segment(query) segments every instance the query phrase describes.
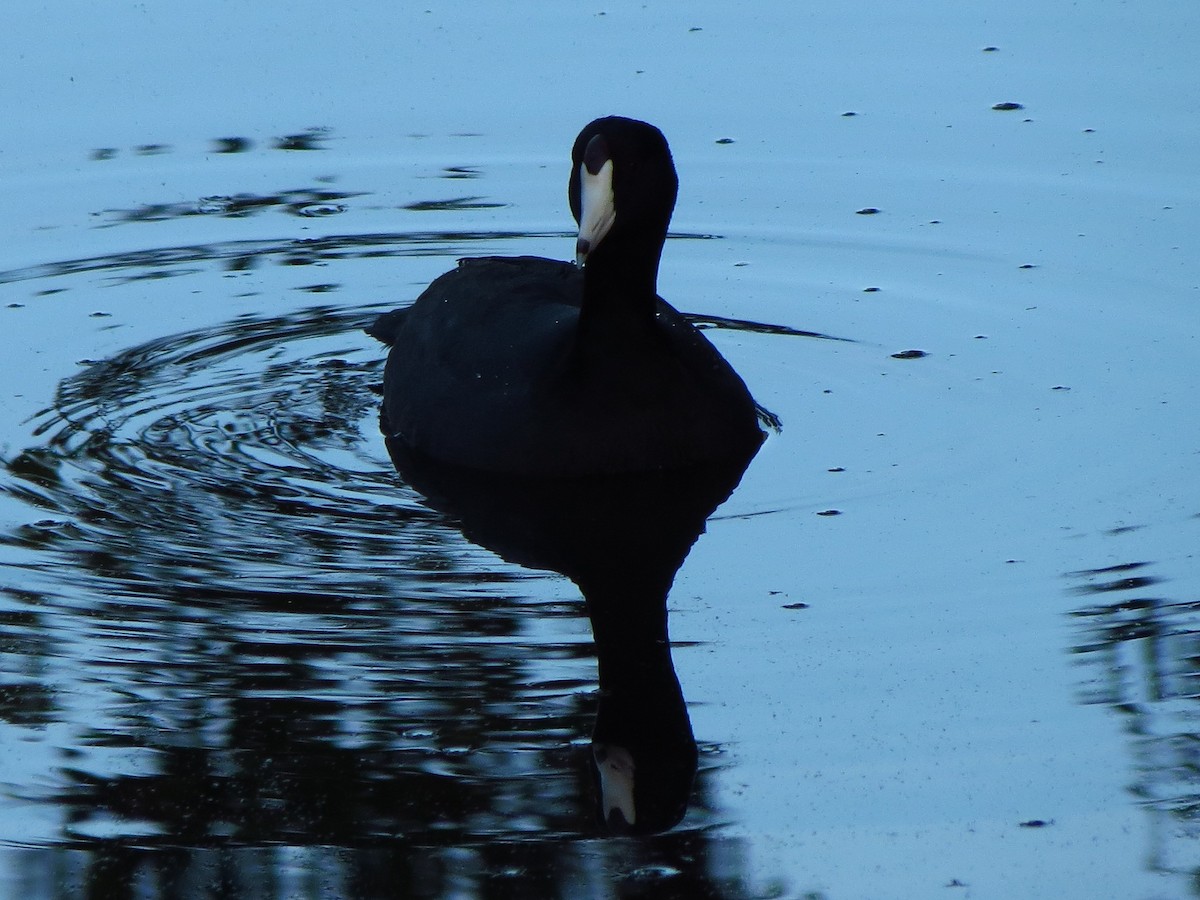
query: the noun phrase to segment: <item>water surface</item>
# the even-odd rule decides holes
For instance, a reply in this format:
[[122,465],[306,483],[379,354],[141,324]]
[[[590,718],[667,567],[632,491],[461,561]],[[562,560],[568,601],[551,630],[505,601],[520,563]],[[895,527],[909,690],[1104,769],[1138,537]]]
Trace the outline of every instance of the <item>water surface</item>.
[[[526,17],[472,3],[408,11],[299,8],[288,22],[219,5],[204,14],[128,7],[96,21],[81,4],[69,30],[31,13],[16,37],[47,52],[4,64],[8,107],[34,110],[0,158],[11,236],[0,256],[0,312],[9,378],[0,397],[0,747],[0,859],[6,892],[28,896],[935,896],[1194,896],[1197,881],[1196,676],[1198,513],[1196,193],[1188,9],[1136,14],[1120,4],[1009,10],[1001,22],[949,4],[845,10],[559,10]],[[462,536],[460,517],[427,501],[394,470],[375,423],[383,350],[360,330],[379,312],[407,302],[462,254],[571,255],[565,157],[580,125],[609,111],[642,116],[662,126],[676,153],[682,193],[662,271],[663,296],[710,325],[708,335],[783,422],[683,561],[669,598],[674,665],[697,746],[697,776],[683,822],[657,837],[610,838],[596,825],[588,758],[599,698],[595,649],[580,591],[563,577],[512,562]]]

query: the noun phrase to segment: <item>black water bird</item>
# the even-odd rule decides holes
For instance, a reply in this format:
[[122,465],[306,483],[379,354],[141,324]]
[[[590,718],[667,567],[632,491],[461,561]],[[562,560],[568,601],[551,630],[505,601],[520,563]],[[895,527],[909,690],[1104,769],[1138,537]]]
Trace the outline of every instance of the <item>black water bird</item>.
[[677,177],[667,142],[656,127],[624,117],[605,117],[587,124],[574,143],[568,191],[570,206],[579,227],[575,264],[534,257],[461,259],[457,268],[437,278],[412,306],[382,315],[368,331],[391,347],[385,371],[381,426],[388,436],[435,460],[485,471],[536,476],[579,476],[664,470],[753,454],[763,439],[756,405],[740,376],[686,318],[656,294],[659,263],[677,193]]

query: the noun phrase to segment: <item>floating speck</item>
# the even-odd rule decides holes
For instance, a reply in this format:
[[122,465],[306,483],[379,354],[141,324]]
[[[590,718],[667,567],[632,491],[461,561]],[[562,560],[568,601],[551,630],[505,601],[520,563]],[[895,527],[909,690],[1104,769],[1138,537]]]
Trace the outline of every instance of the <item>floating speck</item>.
[[810,608],[808,603],[796,602],[794,603],[784,604],[781,608],[789,610],[797,610]]
[[842,117],[854,117],[860,115],[854,111],[847,111],[842,113]]
[[735,140],[731,138],[725,137],[726,138],[716,139],[715,143],[723,145],[731,144],[735,143]]
[[982,48],[982,52],[998,52],[999,48],[995,46],[987,46]]
[[702,27],[694,26],[689,28],[689,33],[695,32],[699,32],[703,30]]
[[108,312],[97,311],[90,314],[90,317],[95,318],[102,318],[111,317],[112,314]]
[[880,208],[870,207],[864,207],[856,210],[856,214],[861,215],[875,215],[881,212]]
[[998,111],[1011,111],[1023,109],[1023,105],[1019,103],[1010,101],[997,103],[992,106],[992,109]]
[[926,351],[915,349],[910,349],[891,354],[891,358],[905,360],[920,359],[929,355]]
[[863,289],[863,292],[868,293],[880,292],[881,288],[875,286],[871,286]]
[[1071,388],[1065,385],[1056,385],[1052,387],[1052,390],[1059,391],[1069,391]]
[[1030,819],[1019,823],[1020,827],[1027,828],[1043,828],[1053,823],[1053,820]]
[[1018,267],[1021,269],[1033,269],[1038,267],[1034,264],[1030,264],[1026,263],[1028,264],[1023,264]]
[[139,155],[157,155],[169,152],[170,148],[169,145],[159,144],[143,144],[134,148],[135,153]]
[[840,510],[831,508],[817,512],[817,515],[825,517],[830,517],[837,516],[842,514]]
[[90,158],[94,161],[100,161],[109,160],[117,156],[118,150],[114,148],[99,148],[91,151]]
[[828,472],[833,473],[841,473],[845,471],[845,467],[838,466],[827,469]]

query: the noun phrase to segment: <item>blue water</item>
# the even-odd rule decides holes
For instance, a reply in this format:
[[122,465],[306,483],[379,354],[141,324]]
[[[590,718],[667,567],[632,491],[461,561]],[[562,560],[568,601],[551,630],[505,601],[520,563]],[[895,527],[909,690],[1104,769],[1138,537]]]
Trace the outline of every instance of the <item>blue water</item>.
[[[1196,416],[1198,190],[1190,6],[1144,12],[1106,2],[979,13],[956,5],[658,10],[623,3],[596,10],[292,5],[286,18],[233,5],[27,11],[13,25],[13,47],[33,48],[0,61],[0,98],[25,114],[0,149],[8,238],[0,254],[0,321],[7,336],[0,406],[0,881],[12,896],[492,896],[1151,897],[1195,896],[1197,879],[1196,681],[1200,439]],[[599,702],[595,648],[579,591],[565,578],[508,560],[462,536],[462,517],[433,505],[395,473],[375,424],[383,351],[360,330],[379,312],[407,302],[460,255],[574,252],[565,192],[569,143],[587,119],[612,111],[654,120],[673,143],[682,189],[659,285],[665,298],[710,324],[707,334],[782,422],[690,551],[669,594],[674,664],[699,756],[685,818],[663,835],[617,839],[597,828],[588,759]]]

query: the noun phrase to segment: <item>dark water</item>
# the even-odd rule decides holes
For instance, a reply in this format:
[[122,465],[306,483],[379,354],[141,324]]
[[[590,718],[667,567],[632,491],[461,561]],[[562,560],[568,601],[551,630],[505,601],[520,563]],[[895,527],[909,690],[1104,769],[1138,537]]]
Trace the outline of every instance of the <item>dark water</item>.
[[[15,812],[0,820],[8,843],[23,846],[12,866],[26,896],[576,896],[619,892],[624,896],[749,896],[740,842],[717,834],[711,783],[721,747],[692,742],[676,830],[646,839],[611,838],[598,819],[592,741],[598,709],[596,652],[580,593],[571,582],[505,561],[463,537],[461,512],[429,505],[391,466],[375,421],[383,354],[361,330],[379,310],[321,305],[278,316],[243,315],[214,328],[164,337],[86,364],[59,385],[53,404],[30,423],[29,445],[7,456],[0,490],[30,507],[29,521],[0,538],[18,561],[2,574],[4,661],[0,717],[16,733],[38,735],[23,752],[36,759],[37,776],[0,788],[34,816],[27,824]],[[274,256],[292,264],[322,254],[418,252],[410,234],[402,246],[383,237],[307,243],[205,246],[75,261],[7,275],[31,279],[95,271],[130,279],[215,263],[232,270]],[[737,481],[733,479],[694,510],[659,576],[660,600],[707,514]],[[685,747],[692,739],[668,655],[661,662],[667,707],[682,712]],[[565,571],[570,562],[518,559]]]

